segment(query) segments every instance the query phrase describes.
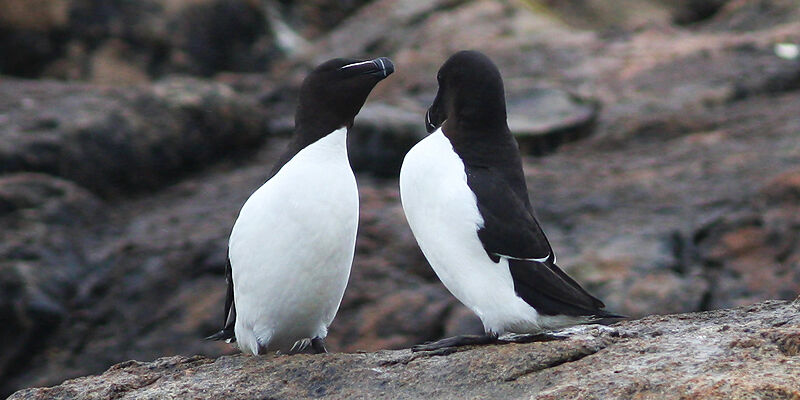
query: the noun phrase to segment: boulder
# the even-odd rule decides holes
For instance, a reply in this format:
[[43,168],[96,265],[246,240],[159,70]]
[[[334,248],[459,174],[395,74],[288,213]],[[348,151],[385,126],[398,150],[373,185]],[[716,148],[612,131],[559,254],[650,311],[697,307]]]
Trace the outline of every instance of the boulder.
[[365,106],[357,116],[355,124],[348,134],[348,155],[352,166],[355,172],[368,172],[378,177],[390,178],[399,176],[399,171],[406,153],[420,140],[427,135],[424,125],[424,111],[418,110],[414,112],[398,107],[374,102]]
[[[239,207],[262,183],[287,141],[276,132],[290,130],[298,84],[319,56],[391,56],[399,70],[373,91],[368,102],[388,111],[371,122],[369,106],[355,122],[351,151],[359,160],[358,171],[393,175],[404,150],[422,135],[422,114],[435,95],[435,72],[450,53],[467,47],[485,50],[501,68],[513,118],[531,116],[519,130],[542,133],[544,157],[523,156],[523,166],[535,211],[556,252],[561,267],[616,312],[658,323],[664,314],[732,307],[770,298],[788,300],[797,296],[797,180],[800,95],[796,60],[776,51],[776,43],[800,44],[796,2],[710,1],[719,8],[683,26],[670,11],[651,14],[657,24],[622,23],[611,29],[576,29],[571,14],[557,12],[555,2],[526,2],[375,0],[361,6],[349,1],[353,11],[330,31],[309,33],[309,46],[291,44],[295,34],[312,30],[290,21],[278,42],[289,44],[291,59],[274,63],[266,74],[228,73],[209,79],[168,78],[140,86],[118,87],[4,79],[0,83],[0,167],[5,177],[35,171],[48,177],[46,186],[26,178],[0,195],[5,270],[3,316],[13,319],[0,334],[8,339],[0,379],[0,398],[24,387],[53,385],[70,378],[98,373],[123,360],[197,354],[213,358],[236,352],[230,345],[199,340],[219,328],[224,298],[223,270],[227,238]],[[438,281],[419,250],[402,213],[396,180],[358,173],[362,217],[351,281],[327,341],[332,352],[398,349],[451,334],[481,332],[480,323]],[[63,50],[78,58],[77,78],[88,64],[106,65],[107,77],[129,75],[134,79],[174,69],[142,70],[138,51],[119,34],[147,28],[165,34],[159,23],[126,26],[113,14],[119,2],[83,2],[108,7],[112,29],[87,25],[92,47],[69,39]],[[642,364],[615,374],[628,392],[662,390],[652,376],[706,362],[697,358],[677,366],[641,358]],[[766,393],[794,393],[755,372],[752,382],[725,374],[735,385],[704,386],[710,393],[743,387]],[[583,397],[582,384],[568,387],[535,372],[529,375],[560,397]],[[8,46],[46,54],[51,32],[31,41],[0,40],[4,55]],[[42,10],[24,24],[41,22],[51,29],[67,29],[59,9]],[[772,339],[747,336],[739,348],[761,357]],[[743,311],[734,311],[720,329],[753,328]],[[694,1],[650,1],[637,6],[659,10],[693,6]],[[271,27],[300,2],[282,2],[276,14],[265,13]],[[678,347],[652,347],[664,360],[680,353]],[[684,345],[698,337],[723,338],[703,330],[679,338]],[[547,120],[555,135],[536,125],[564,109],[564,118]],[[173,1],[171,12],[208,1]],[[674,387],[702,397],[701,385]],[[577,361],[598,363],[606,350]],[[378,122],[395,115],[405,115],[395,125]],[[220,363],[256,360],[237,356],[220,359]],[[613,373],[614,365],[599,364],[598,373]],[[647,357],[646,348],[623,358]],[[689,353],[704,357],[703,348],[689,347]],[[487,356],[495,371],[503,360]],[[123,396],[127,386],[120,384],[112,394]],[[588,132],[560,129],[587,125]],[[247,383],[266,381],[236,376]],[[409,361],[411,368],[428,358]],[[661,370],[645,369],[653,361]]]
[[247,152],[267,137],[266,114],[259,106],[246,97],[240,96],[225,84],[208,82],[185,78],[172,78],[151,86],[112,88],[82,84],[4,79],[0,83],[0,172],[37,171],[66,178],[104,196],[159,187],[181,175],[231,154]]
[[370,399],[383,397],[444,399],[461,398],[551,399],[578,398],[622,399],[639,398],[677,399],[682,398],[724,399],[764,398],[794,398],[800,396],[799,366],[796,359],[800,353],[800,299],[794,302],[772,301],[730,310],[651,317],[607,327],[589,325],[563,331],[565,339],[546,342],[465,347],[455,350],[415,353],[405,350],[371,353],[280,356],[226,356],[215,359],[183,356],[162,358],[151,362],[129,361],[115,365],[101,375],[73,379],[53,387],[21,390],[11,396],[9,400],[122,398],[128,399],[183,398],[225,399],[290,398]]
[[88,248],[97,236],[88,228],[104,215],[104,204],[89,192],[70,182],[42,174],[20,173],[0,176],[0,235],[0,320],[4,321],[0,333],[0,377],[11,374],[54,333],[69,315],[69,309],[84,298],[84,279],[91,271]]
[[532,155],[541,156],[554,152],[561,144],[580,140],[590,135],[593,131],[595,122],[599,112],[599,103],[595,101],[578,97],[560,90],[544,88],[538,88],[525,93],[518,93],[508,100],[508,120],[509,128],[516,138],[521,152]]
[[2,0],[0,10],[7,9],[12,18],[0,18],[0,50],[13,56],[0,59],[0,73],[32,78],[42,75],[53,78],[89,80],[98,83],[138,83],[169,73],[177,72],[210,75],[220,70],[261,71],[275,58],[281,55],[269,25],[264,6],[258,2],[246,0],[226,1],[207,0],[193,1],[148,0],[135,2],[117,1],[70,0],[24,3],[14,0]]

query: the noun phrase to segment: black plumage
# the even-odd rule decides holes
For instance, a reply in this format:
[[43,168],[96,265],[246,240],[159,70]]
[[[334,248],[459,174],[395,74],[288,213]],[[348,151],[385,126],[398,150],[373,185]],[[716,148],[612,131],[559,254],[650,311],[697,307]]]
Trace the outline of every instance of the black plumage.
[[543,315],[587,316],[601,318],[620,317],[603,310],[603,302],[591,295],[555,264],[555,255],[535,216],[530,202],[517,143],[508,127],[503,83],[499,71],[489,58],[477,51],[462,51],[452,56],[441,68],[438,75],[439,91],[426,116],[427,130],[432,131],[440,127],[463,162],[469,188],[475,193],[478,209],[485,223],[476,232],[489,258],[497,264],[503,256],[508,259],[516,294]]

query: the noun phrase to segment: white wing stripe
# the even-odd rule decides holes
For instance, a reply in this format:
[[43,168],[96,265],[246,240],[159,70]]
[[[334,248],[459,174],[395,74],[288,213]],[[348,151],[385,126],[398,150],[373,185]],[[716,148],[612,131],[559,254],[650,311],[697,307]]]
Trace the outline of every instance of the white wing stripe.
[[514,260],[527,261],[544,262],[548,260],[552,255],[554,259],[555,259],[554,255],[552,253],[547,255],[546,257],[540,258],[523,258],[510,256],[497,253],[493,253],[494,255],[505,258]]

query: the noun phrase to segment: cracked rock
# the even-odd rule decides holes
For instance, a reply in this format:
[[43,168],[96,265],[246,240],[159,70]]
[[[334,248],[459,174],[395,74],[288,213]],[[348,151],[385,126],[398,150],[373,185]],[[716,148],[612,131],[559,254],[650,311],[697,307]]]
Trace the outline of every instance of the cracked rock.
[[568,331],[566,340],[531,343],[464,347],[452,352],[412,353],[408,350],[386,351],[371,353],[280,356],[224,356],[215,360],[203,357],[169,357],[150,362],[129,361],[112,367],[101,375],[78,378],[50,388],[25,389],[11,396],[9,400],[114,398],[137,399],[198,397],[208,399],[294,398],[368,399],[384,397],[441,399],[462,398],[548,399],[581,398],[626,399],[635,398],[749,398],[771,392],[786,398],[800,397],[800,365],[796,361],[800,323],[800,302],[770,301],[743,308],[700,313],[650,317],[640,320],[623,322],[610,329],[595,329],[590,326]]

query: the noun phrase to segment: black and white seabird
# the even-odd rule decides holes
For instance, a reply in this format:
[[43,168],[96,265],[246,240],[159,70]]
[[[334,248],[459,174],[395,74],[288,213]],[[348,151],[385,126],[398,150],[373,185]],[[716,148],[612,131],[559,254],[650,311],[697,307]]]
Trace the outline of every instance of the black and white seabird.
[[223,329],[207,339],[235,341],[243,352],[261,354],[271,351],[292,352],[311,346],[315,353],[325,352],[324,339],[340,304],[347,283],[354,254],[359,208],[359,201],[355,178],[348,161],[346,142],[347,132],[374,86],[394,71],[394,65],[387,57],[372,60],[334,59],[317,66],[303,81],[295,116],[295,132],[292,142],[273,168],[267,181],[249,197],[243,206],[233,227],[229,242],[226,278],[228,286]]
[[604,303],[588,293],[556,265],[556,256],[534,216],[523,173],[518,146],[508,127],[503,83],[499,70],[488,57],[477,51],[461,51],[449,58],[438,71],[438,92],[426,115],[425,124],[430,135],[414,146],[405,157],[400,174],[401,202],[412,231],[427,260],[448,290],[482,320],[487,336],[460,336],[416,347],[417,351],[468,344],[491,343],[502,334],[535,334],[605,318],[620,317],[603,310]]

